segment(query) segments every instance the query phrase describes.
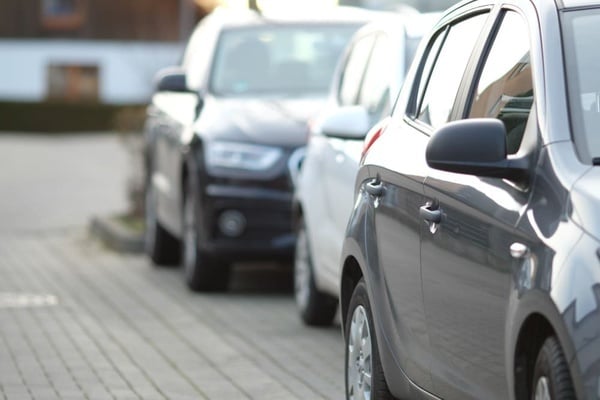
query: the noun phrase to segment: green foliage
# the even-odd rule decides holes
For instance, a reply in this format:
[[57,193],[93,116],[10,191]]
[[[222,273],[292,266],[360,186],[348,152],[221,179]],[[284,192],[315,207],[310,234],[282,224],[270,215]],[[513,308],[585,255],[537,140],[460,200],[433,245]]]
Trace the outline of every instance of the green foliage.
[[30,103],[22,102],[0,102],[0,131],[17,131],[54,133],[92,131],[138,132],[142,130],[146,105],[110,105],[95,103],[72,103],[51,101],[53,102]]

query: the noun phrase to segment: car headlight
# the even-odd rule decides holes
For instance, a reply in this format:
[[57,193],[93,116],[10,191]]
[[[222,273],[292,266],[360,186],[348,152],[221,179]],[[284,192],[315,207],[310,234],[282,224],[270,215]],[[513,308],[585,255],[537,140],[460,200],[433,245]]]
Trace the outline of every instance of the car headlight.
[[230,142],[205,142],[205,160],[208,167],[227,168],[257,171],[268,170],[278,162],[284,153],[280,148],[258,145]]

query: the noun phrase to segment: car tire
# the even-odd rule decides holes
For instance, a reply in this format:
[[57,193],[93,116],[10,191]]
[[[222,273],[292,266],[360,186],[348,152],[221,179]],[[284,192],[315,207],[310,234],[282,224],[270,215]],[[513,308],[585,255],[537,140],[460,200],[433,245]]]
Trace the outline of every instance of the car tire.
[[570,374],[568,364],[560,345],[556,337],[552,336],[545,340],[538,354],[533,373],[532,392],[531,400],[575,400],[576,398],[573,385]]
[[230,265],[221,261],[214,257],[198,249],[198,226],[199,224],[197,212],[197,191],[189,178],[184,184],[183,209],[183,227],[182,252],[181,256],[186,284],[193,291],[200,291],[204,292],[215,291],[223,291],[227,289],[229,283],[230,269]]
[[180,246],[180,241],[166,230],[159,221],[157,216],[156,195],[155,189],[151,183],[147,182],[145,186],[144,197],[145,228],[144,235],[144,247],[146,253],[155,265],[165,266],[168,265],[173,266],[179,264]]
[[345,320],[345,337],[346,341],[345,360],[346,399],[354,399],[369,398],[375,400],[393,400],[385,378],[379,354],[370,303],[364,279],[361,279],[355,288],[352,295]]
[[329,295],[318,290],[315,283],[314,268],[306,228],[304,221],[301,218],[298,223],[294,263],[294,290],[296,303],[301,317],[304,323],[311,326],[325,326],[331,324],[337,311],[338,301],[335,297]]

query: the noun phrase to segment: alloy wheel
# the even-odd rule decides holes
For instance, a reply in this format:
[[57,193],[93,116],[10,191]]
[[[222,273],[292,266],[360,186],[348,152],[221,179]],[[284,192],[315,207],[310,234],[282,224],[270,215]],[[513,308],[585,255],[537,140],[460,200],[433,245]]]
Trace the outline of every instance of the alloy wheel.
[[367,400],[371,398],[372,386],[372,343],[368,317],[365,309],[361,304],[353,311],[348,341],[347,390],[350,399],[357,400]]

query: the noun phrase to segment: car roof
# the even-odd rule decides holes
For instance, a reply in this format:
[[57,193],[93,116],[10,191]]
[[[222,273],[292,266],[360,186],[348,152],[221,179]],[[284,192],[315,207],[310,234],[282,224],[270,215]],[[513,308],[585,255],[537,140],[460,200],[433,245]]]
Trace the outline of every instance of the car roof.
[[597,0],[557,0],[558,6],[560,8],[574,8],[578,7],[595,6],[600,6],[600,2]]
[[241,28],[241,27],[265,25],[280,24],[305,24],[309,25],[314,24],[362,24],[372,20],[385,13],[378,11],[368,10],[356,7],[342,6],[337,6],[324,9],[317,12],[309,9],[296,11],[284,14],[276,13],[259,13],[252,10],[235,10],[219,7],[207,17],[221,25],[221,29]]
[[357,31],[356,37],[367,35],[373,32],[383,31],[395,35],[405,36],[409,38],[421,38],[432,28],[442,15],[442,12],[421,13],[413,9],[408,9],[402,12],[381,12],[371,21]]
[[[537,5],[545,5],[547,6],[551,4],[555,7],[560,10],[583,7],[600,7],[600,0],[529,0],[532,4]],[[487,3],[492,3],[495,1],[475,0],[463,0],[451,7],[445,12],[443,13],[444,15],[451,12],[453,10],[464,6],[468,4],[477,2],[479,1]],[[495,3],[503,3],[503,0],[496,0]]]

